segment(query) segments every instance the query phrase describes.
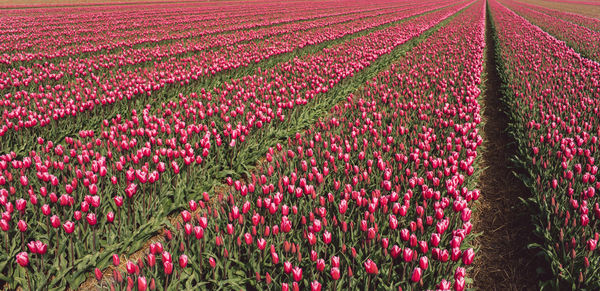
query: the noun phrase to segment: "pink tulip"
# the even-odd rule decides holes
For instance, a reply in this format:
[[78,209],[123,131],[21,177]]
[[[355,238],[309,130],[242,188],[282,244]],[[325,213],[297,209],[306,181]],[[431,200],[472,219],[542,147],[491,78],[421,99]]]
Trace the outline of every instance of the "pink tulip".
[[378,274],[378,269],[376,264],[370,259],[366,259],[368,260],[364,262],[365,269],[368,274]]
[[21,252],[16,255],[16,260],[18,264],[22,267],[27,267],[29,263],[29,261],[28,254],[25,252]]

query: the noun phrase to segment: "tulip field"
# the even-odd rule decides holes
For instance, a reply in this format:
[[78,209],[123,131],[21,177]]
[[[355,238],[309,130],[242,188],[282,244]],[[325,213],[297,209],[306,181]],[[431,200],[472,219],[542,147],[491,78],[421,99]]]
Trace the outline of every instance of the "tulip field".
[[[490,234],[477,207],[496,193],[481,191],[487,141],[483,132],[489,110],[484,97],[493,89],[501,93],[507,120],[505,127],[516,149],[504,167],[520,169],[519,180],[531,193],[517,202],[531,209],[531,220],[519,222],[534,228],[536,239],[527,244],[542,257],[534,288],[600,290],[600,203],[597,199],[600,122],[600,19],[517,0],[381,0],[268,2],[270,1],[201,1],[12,6],[0,8],[0,239],[0,289],[15,290],[457,290],[498,288],[474,280],[473,272],[492,261],[476,238]],[[489,85],[489,68],[498,72],[500,89]]]

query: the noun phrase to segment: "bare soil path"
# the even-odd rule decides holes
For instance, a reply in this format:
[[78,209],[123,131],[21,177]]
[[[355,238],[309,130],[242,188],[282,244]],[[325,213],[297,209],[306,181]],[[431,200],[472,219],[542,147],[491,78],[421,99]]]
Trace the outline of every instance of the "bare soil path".
[[478,186],[481,191],[480,202],[474,222],[475,232],[481,234],[475,242],[479,249],[471,276],[474,280],[474,287],[478,290],[537,290],[538,277],[535,269],[544,264],[535,255],[536,251],[527,249],[527,244],[536,241],[530,216],[526,207],[519,198],[528,198],[531,194],[529,190],[513,173],[514,168],[510,159],[515,153],[515,142],[507,131],[509,119],[504,112],[505,107],[501,99],[501,81],[498,74],[495,56],[495,41],[489,13],[486,25],[486,43],[484,73],[484,89],[482,101],[484,125],[483,131],[484,149],[480,165],[484,170],[480,176],[480,181]]

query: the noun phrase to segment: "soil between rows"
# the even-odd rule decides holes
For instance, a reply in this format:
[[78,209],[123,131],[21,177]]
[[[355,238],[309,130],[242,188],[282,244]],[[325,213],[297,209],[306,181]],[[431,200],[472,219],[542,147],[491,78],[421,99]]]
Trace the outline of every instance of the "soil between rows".
[[516,154],[516,143],[507,131],[509,119],[505,112],[506,107],[501,98],[501,80],[498,73],[495,55],[496,45],[489,12],[486,18],[486,41],[484,75],[484,89],[482,101],[484,126],[483,135],[485,149],[482,153],[481,164],[482,172],[478,186],[481,191],[477,213],[473,223],[475,232],[481,234],[474,242],[479,248],[471,275],[474,281],[474,287],[478,290],[537,290],[539,278],[537,269],[544,264],[543,260],[536,256],[536,250],[527,249],[527,245],[538,240],[534,235],[531,214],[520,198],[526,199],[531,196],[531,192],[513,172],[519,170],[514,168],[511,158]]

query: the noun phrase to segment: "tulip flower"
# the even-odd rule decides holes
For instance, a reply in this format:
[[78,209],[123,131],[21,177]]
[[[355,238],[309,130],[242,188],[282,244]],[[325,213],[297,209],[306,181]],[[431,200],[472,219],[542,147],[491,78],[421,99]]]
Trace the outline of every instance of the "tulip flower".
[[156,262],[156,258],[154,254],[151,253],[147,255],[147,263],[149,267],[153,268],[155,266]]
[[95,268],[94,272],[96,280],[99,282],[101,281],[103,276],[102,272],[99,268]]
[[302,268],[296,267],[295,266],[292,270],[293,277],[294,281],[298,282],[302,280]]
[[188,222],[190,221],[192,216],[191,213],[186,210],[183,210],[181,213],[182,218],[184,222]]
[[414,282],[419,282],[421,279],[422,273],[422,269],[420,267],[416,267],[413,271],[411,278],[411,281]]
[[139,291],[145,291],[147,288],[147,281],[145,277],[143,276],[141,276],[137,278],[137,286]]
[[472,248],[468,248],[463,254],[462,258],[465,265],[469,265],[473,262],[474,256],[474,252]]
[[115,214],[111,211],[112,212],[108,212],[106,216],[107,220],[109,223],[113,223],[113,222],[115,218]]
[[173,268],[173,264],[169,261],[164,261],[163,264],[164,273],[167,275],[168,275],[172,274]]
[[182,269],[186,268],[186,267],[188,263],[188,257],[184,254],[182,254],[179,258],[179,264]]
[[20,232],[26,232],[28,227],[27,228],[27,223],[25,221],[21,220],[20,219],[17,225]]
[[57,228],[61,226],[61,223],[59,217],[57,215],[53,215],[50,219],[51,225],[53,228]]
[[378,274],[378,269],[376,264],[371,259],[367,259],[363,264],[365,267],[365,269],[368,274],[372,274],[374,275]]
[[340,277],[340,271],[338,267],[332,267],[330,272],[332,277],[334,280],[338,280]]
[[322,286],[317,280],[311,282],[311,291],[320,291]]
[[134,263],[130,261],[129,260],[126,264],[126,269],[128,274],[132,275],[136,273],[137,273],[138,269],[137,265]]
[[17,254],[16,259],[17,263],[22,267],[27,267],[29,264],[29,258],[27,253],[25,252],[21,252]]
[[113,266],[118,267],[120,264],[120,260],[118,254],[113,254],[112,257]]

